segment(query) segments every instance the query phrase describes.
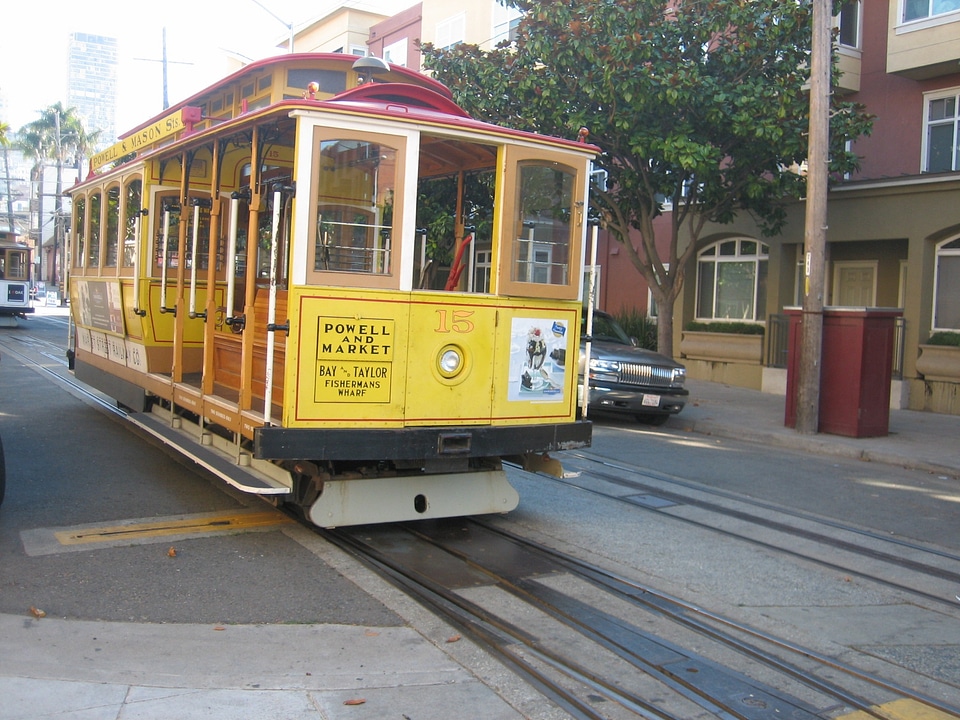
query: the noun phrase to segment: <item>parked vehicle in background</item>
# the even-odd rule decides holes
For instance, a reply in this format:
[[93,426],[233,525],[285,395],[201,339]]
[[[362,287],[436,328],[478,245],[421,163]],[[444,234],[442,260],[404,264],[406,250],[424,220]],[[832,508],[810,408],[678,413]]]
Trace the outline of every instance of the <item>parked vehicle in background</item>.
[[[689,391],[684,387],[686,372],[683,365],[659,353],[637,347],[636,341],[629,337],[612,316],[596,309],[593,316],[589,382],[590,388],[589,411],[601,411],[633,415],[638,421],[654,425],[661,425],[672,415],[679,413],[684,407]],[[582,397],[586,343],[586,315],[581,324],[581,336],[579,366],[580,404]]]

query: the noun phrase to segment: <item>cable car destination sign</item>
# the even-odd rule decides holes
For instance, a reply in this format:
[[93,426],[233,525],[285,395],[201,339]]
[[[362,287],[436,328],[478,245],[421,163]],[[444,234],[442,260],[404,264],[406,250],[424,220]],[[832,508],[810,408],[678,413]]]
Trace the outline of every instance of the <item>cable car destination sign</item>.
[[90,171],[95,172],[103,166],[156,143],[187,128],[196,114],[196,109],[191,107],[184,107],[142,128],[102,151],[93,155],[90,160]]

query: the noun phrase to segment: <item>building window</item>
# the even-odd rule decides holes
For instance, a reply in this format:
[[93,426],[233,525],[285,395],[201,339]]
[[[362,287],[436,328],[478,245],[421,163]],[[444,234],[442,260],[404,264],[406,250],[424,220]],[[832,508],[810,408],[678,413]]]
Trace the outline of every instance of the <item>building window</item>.
[[383,59],[389,63],[407,67],[408,38],[402,38],[402,39],[384,47],[383,54]]
[[934,293],[933,324],[933,330],[947,330],[960,331],[960,237],[939,244],[936,253],[936,267]]
[[960,169],[960,143],[958,143],[958,124],[960,124],[960,113],[957,108],[960,104],[960,91],[953,89],[948,94],[926,95],[924,166],[924,172],[948,172]]
[[841,45],[852,48],[860,48],[860,0],[850,0],[841,7],[837,16],[838,24],[838,40]]
[[457,15],[448,18],[436,24],[436,40],[435,45],[438,49],[447,50],[464,41],[466,18],[466,14],[462,12]]
[[[647,316],[653,320],[657,320],[659,316],[659,312],[657,303],[650,288],[648,286],[647,293]],[[669,272],[669,263],[664,263],[664,269]]]
[[904,0],[903,5],[903,21],[908,22],[922,19],[955,11],[960,10],[960,0]]
[[516,40],[517,30],[524,13],[517,8],[511,7],[496,0],[493,1],[493,27],[492,44],[495,46],[500,43],[506,41],[513,43]]
[[751,321],[763,320],[762,314],[766,305],[767,270],[769,249],[767,245],[747,238],[719,241],[705,248],[698,254],[696,317],[701,320],[728,320]]

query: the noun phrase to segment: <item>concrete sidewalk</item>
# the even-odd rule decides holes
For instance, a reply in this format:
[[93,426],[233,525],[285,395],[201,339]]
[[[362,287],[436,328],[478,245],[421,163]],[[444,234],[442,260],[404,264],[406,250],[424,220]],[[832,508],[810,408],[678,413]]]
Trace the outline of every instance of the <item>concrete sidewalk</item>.
[[785,426],[785,397],[711,382],[690,380],[687,384],[690,394],[687,405],[679,415],[669,420],[667,426],[701,434],[760,443],[823,455],[835,455],[923,470],[942,475],[960,478],[960,417],[907,410],[891,410],[889,417],[889,434],[883,437],[855,438],[821,433],[803,434]]

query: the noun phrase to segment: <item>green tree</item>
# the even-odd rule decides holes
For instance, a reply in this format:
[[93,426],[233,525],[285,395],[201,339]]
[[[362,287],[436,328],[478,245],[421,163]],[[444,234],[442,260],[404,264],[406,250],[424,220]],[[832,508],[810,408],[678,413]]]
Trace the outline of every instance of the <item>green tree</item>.
[[[701,233],[708,222],[730,223],[741,210],[751,212],[766,235],[782,229],[787,203],[803,194],[804,178],[785,169],[799,165],[807,155],[808,99],[804,88],[811,37],[811,3],[807,0],[505,0],[524,11],[515,42],[487,51],[461,44],[445,51],[424,45],[424,65],[453,90],[456,100],[474,116],[520,129],[574,138],[582,126],[602,152],[596,164],[608,173],[607,185],[593,187],[592,209],[647,282],[659,308],[658,340],[660,352],[673,355],[673,309]],[[855,169],[857,160],[843,145],[870,130],[870,120],[862,107],[833,98],[831,169],[839,173]],[[666,239],[658,238],[654,219],[672,207]],[[681,230],[691,240],[681,247]]]
[[[54,162],[57,175],[55,195],[55,258],[63,242],[65,231],[62,204],[62,172],[65,165],[74,165],[80,172],[83,160],[93,152],[99,137],[99,131],[88,133],[74,107],[66,108],[58,102],[40,111],[39,118],[26,124],[18,133],[18,146],[25,155],[33,160],[31,178],[38,190],[38,209],[40,221],[38,245],[38,252],[42,239],[43,196],[42,192],[45,166],[48,161]],[[55,265],[49,276],[54,283],[58,282],[57,269]]]
[[10,180],[8,151],[11,144],[11,139],[7,136],[10,131],[9,125],[5,122],[0,122],[0,149],[2,149],[4,166],[4,177],[6,181],[5,193],[6,197],[6,210],[8,230],[14,234],[16,231],[15,220],[13,210],[13,201],[12,194],[10,190]]

